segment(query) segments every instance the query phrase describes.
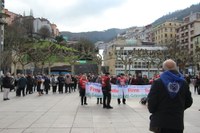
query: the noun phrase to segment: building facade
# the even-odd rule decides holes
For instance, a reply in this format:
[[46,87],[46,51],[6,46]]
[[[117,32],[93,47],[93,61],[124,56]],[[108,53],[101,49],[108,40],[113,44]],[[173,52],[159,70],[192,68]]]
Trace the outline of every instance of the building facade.
[[183,49],[188,49],[188,51],[191,55],[195,54],[196,45],[197,44],[193,43],[193,38],[198,35],[200,34],[200,13],[193,13],[195,14],[190,14],[189,16],[184,18],[184,22],[186,22],[178,28],[176,30],[176,41],[179,46]]
[[[137,45],[121,44],[122,45],[116,44],[109,44],[111,45],[107,45],[107,47],[104,51],[103,55],[104,61],[104,66],[106,66],[109,68],[109,72],[114,75],[117,75],[121,73],[125,73],[129,74],[136,75],[140,73],[143,75],[147,75],[149,78],[152,77],[153,77],[153,75],[160,72],[161,68],[155,63],[149,64],[149,61],[145,60],[143,60],[141,56],[137,56],[137,50],[149,51],[154,51],[163,50],[163,47],[159,47],[154,45],[153,46],[145,45],[140,45],[142,44]],[[126,63],[122,63],[122,60],[126,61]],[[155,61],[157,60],[155,59],[151,59]],[[148,59],[148,57],[145,58]]]
[[52,37],[55,37],[59,35],[59,31],[56,24],[51,24],[52,33]]
[[153,28],[153,37],[152,41],[156,44],[163,45],[168,44],[172,41],[176,39],[176,29],[182,25],[183,23],[184,22],[174,21],[167,21]]
[[11,25],[15,19],[16,18],[22,16],[15,13],[8,11],[8,9],[4,9],[4,13],[8,15],[8,16],[10,16],[5,18],[6,24]]

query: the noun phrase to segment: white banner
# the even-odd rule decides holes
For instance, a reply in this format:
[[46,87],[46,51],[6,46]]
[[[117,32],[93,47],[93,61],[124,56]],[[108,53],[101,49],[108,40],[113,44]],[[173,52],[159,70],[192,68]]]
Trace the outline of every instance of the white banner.
[[[111,85],[111,92],[112,98],[122,98],[124,93],[124,97],[126,98],[143,97],[147,96],[149,92],[151,85],[129,85],[125,86],[115,85]],[[93,83],[89,82],[86,85],[86,96],[89,97],[103,97],[102,91],[102,87],[101,84],[97,83]]]

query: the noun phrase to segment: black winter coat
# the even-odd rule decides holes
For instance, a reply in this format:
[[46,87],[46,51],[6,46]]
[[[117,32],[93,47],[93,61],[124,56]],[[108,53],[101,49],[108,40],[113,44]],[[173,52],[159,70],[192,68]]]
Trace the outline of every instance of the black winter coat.
[[191,96],[191,92],[190,92],[188,83],[185,80],[183,83],[178,93],[174,99],[170,98],[170,97],[162,82],[160,78],[156,80],[155,80],[152,85],[150,91],[148,95],[148,108],[150,113],[152,113],[152,115],[150,117],[150,127],[166,128],[173,129],[184,129],[184,110],[188,108],[192,105],[193,101]]
[[18,81],[18,88],[25,88],[27,84],[27,79],[23,77],[21,77]]
[[4,88],[11,88],[12,86],[12,78],[7,76],[5,78],[4,76],[2,83]]

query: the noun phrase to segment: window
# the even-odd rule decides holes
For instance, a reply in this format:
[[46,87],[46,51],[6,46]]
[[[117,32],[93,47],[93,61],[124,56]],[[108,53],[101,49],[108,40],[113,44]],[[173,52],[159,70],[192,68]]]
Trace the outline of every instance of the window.
[[194,30],[190,31],[190,34],[193,35],[194,34]]
[[123,64],[119,61],[116,61],[115,67],[118,68],[123,68]]
[[194,23],[191,23],[190,26],[192,29],[194,27]]
[[192,43],[190,47],[193,48],[193,44]]

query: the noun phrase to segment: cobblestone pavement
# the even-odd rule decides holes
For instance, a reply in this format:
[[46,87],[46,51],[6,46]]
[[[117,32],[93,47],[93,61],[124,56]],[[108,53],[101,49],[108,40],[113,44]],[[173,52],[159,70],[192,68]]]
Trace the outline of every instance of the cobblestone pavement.
[[[126,105],[118,105],[116,99],[112,99],[112,105],[115,109],[103,109],[101,105],[96,105],[96,98],[88,99],[88,105],[80,106],[80,98],[78,92],[74,92],[65,94],[52,94],[51,91],[48,95],[38,96],[36,92],[34,94],[28,95],[24,97],[16,97],[15,92],[11,92],[9,95],[10,100],[6,101],[0,100],[0,133],[149,133],[148,129],[149,125],[149,113],[146,106],[139,104],[139,98],[128,99]],[[185,128],[184,133],[200,133],[200,111],[197,110],[200,109],[200,95],[194,94],[193,95],[194,102],[191,108],[187,109],[185,112]],[[0,92],[0,96],[2,99],[2,92]]]

